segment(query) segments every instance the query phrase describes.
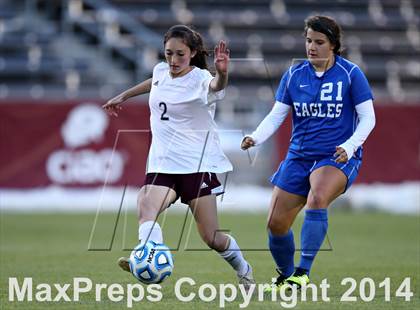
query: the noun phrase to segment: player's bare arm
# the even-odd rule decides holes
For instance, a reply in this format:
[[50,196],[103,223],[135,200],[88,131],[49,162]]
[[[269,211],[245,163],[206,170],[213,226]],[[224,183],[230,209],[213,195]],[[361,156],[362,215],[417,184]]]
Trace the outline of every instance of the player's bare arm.
[[123,92],[118,95],[107,101],[108,102],[101,107],[106,110],[109,115],[118,117],[118,112],[122,109],[121,104],[125,101],[132,97],[147,93],[151,90],[152,79],[150,78]]
[[214,50],[214,63],[216,70],[216,75],[210,83],[211,90],[216,92],[222,90],[227,86],[228,78],[228,68],[230,57],[230,52],[225,42],[221,40],[216,46]]

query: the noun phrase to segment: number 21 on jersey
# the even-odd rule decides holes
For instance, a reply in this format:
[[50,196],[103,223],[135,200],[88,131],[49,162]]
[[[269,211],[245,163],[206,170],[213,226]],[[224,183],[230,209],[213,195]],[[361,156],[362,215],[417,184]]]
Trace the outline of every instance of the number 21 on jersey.
[[[321,88],[320,99],[322,101],[332,101],[333,97],[332,92],[333,94],[334,88],[334,83],[330,82],[322,84]],[[335,98],[335,101],[341,101],[343,100],[342,93],[342,86],[343,82],[341,81],[337,81],[339,82],[335,83],[337,88],[337,94]]]

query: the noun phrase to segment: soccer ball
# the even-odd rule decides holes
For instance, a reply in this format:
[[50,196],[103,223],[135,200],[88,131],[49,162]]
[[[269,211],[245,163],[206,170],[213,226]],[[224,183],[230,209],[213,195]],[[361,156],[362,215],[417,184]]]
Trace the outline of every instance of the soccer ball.
[[166,278],[171,275],[173,268],[173,260],[172,255],[169,249],[166,245],[153,242],[154,241],[149,241],[145,244],[140,244],[134,248],[134,249],[131,253],[129,260],[130,265],[130,269],[135,278],[145,284],[161,283]]

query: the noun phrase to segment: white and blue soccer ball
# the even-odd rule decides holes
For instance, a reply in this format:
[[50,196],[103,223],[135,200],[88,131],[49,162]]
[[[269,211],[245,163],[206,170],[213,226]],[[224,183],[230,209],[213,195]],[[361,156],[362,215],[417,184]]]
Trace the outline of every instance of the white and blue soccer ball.
[[172,255],[169,249],[165,244],[149,241],[145,244],[140,244],[134,248],[130,255],[129,261],[130,265],[130,269],[135,278],[145,284],[149,284],[160,283],[166,278],[171,275],[174,265]]

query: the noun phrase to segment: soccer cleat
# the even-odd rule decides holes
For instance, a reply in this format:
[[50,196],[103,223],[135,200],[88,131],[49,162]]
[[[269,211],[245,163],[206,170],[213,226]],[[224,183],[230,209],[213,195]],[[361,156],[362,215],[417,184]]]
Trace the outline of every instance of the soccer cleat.
[[129,259],[125,257],[120,257],[117,262],[120,268],[124,270],[124,271],[131,272],[130,267]]
[[276,269],[279,275],[276,280],[277,281],[273,282],[271,286],[267,288],[264,289],[264,293],[272,293],[273,289],[275,291],[279,291],[282,286],[286,284],[287,277],[283,275],[279,269]]
[[242,284],[247,292],[253,284],[254,286],[256,283],[253,277],[252,267],[248,264],[248,269],[246,273],[242,276],[240,276],[238,275],[239,284]]
[[293,275],[286,279],[286,283],[293,286],[294,285],[296,285],[299,290],[305,283],[305,285],[309,283],[310,281],[305,269],[297,268]]

